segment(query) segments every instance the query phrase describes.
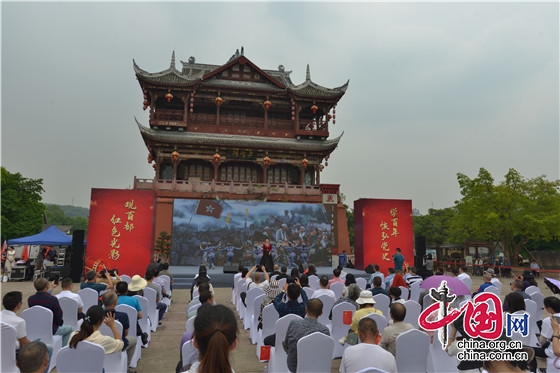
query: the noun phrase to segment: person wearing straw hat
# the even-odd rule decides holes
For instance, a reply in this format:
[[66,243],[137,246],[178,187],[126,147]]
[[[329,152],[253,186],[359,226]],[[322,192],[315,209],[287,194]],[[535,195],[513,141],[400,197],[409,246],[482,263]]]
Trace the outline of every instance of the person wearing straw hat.
[[[352,318],[352,322],[350,328],[350,332],[357,335],[358,329],[358,325],[361,318],[366,316],[372,313],[376,313],[382,315],[383,313],[379,310],[374,307],[375,303],[376,303],[370,290],[364,290],[360,292],[360,297],[355,301],[361,308],[355,312]],[[347,343],[348,336],[344,336],[338,341],[343,345]]]

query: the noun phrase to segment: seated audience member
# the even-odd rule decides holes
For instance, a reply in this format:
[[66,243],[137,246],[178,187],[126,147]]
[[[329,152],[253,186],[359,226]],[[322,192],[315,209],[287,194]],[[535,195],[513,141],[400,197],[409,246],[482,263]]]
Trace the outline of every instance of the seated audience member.
[[[375,303],[371,291],[367,290],[362,290],[360,293],[360,296],[356,301],[360,307],[360,309],[353,313],[352,322],[350,328],[350,333],[357,334],[359,320],[364,317],[372,313],[376,313],[382,315],[383,313],[379,310],[374,307]],[[339,339],[339,344],[345,345],[348,337],[348,335]]]
[[389,352],[394,356],[396,356],[396,345],[395,347],[396,338],[402,333],[409,330],[415,328],[412,324],[404,322],[404,319],[406,315],[406,309],[404,305],[400,303],[393,303],[390,307],[390,316],[394,324],[386,327],[383,331],[379,346],[383,348]]
[[280,267],[278,264],[274,264],[273,267],[273,271],[268,275],[271,277],[275,275],[279,276],[281,274]]
[[374,277],[373,280],[373,287],[372,287],[369,289],[372,293],[372,295],[383,294],[387,296],[389,296],[389,294],[382,286],[382,281],[380,277]]
[[[114,353],[123,350],[124,343],[118,330],[115,323],[115,317],[113,313],[105,313],[104,309],[101,306],[95,305],[89,308],[84,319],[79,331],[73,332],[69,344],[69,348],[76,348],[78,343],[84,340],[101,345],[104,349],[106,354]],[[103,335],[99,332],[99,328],[103,322],[110,328],[113,333],[114,337]]]
[[385,280],[385,277],[383,273],[381,271],[380,273],[380,268],[378,264],[374,264],[376,265],[373,265],[374,271],[371,275],[367,282],[367,286],[368,285],[371,287],[373,283],[373,279],[376,277],[379,277],[382,284]]
[[292,268],[290,274],[290,275],[287,280],[292,279],[293,282],[293,279],[298,278],[300,277],[299,270],[298,268]]
[[317,274],[315,265],[311,264],[308,265],[307,274],[309,276],[314,275],[316,276]]
[[[118,298],[118,305],[123,304],[128,305],[134,308],[137,312],[137,316],[136,335],[140,335],[142,340],[142,344],[145,345],[148,343],[148,334],[141,329],[139,325],[138,320],[143,319],[143,314],[142,309],[137,298],[133,296],[129,295],[128,282],[122,281],[117,283],[115,287]],[[146,280],[142,279],[139,275],[136,275],[132,278],[136,280],[131,282],[132,286],[134,281],[134,289],[139,291],[144,288],[147,283]]]
[[285,339],[283,343],[283,347],[287,354],[287,365],[290,372],[296,372],[297,366],[297,344],[300,339],[305,336],[316,332],[320,332],[330,337],[329,329],[317,320],[321,315],[323,311],[323,302],[319,299],[312,299],[307,303],[305,319],[299,320],[292,320],[289,325],[287,330]]
[[269,276],[264,265],[260,267],[262,271],[266,281],[260,281],[262,280],[260,272],[256,272],[258,266],[254,265],[248,272],[245,277],[247,285],[247,290],[248,292],[251,288],[258,287],[264,290],[264,286],[269,283]]
[[280,270],[280,274],[278,275],[276,279],[279,280],[283,278],[287,278],[286,279],[289,277],[287,273],[287,268],[286,266],[282,266]]
[[337,268],[336,267],[333,271],[333,275],[331,279],[329,280],[327,288],[328,287],[330,290],[330,286],[334,283],[336,282],[343,283],[344,285],[344,280],[340,278],[341,274],[341,269]]
[[402,290],[398,287],[391,287],[389,290],[389,295],[391,299],[391,303],[403,303],[406,301],[405,300],[401,298],[402,292]]
[[369,318],[362,318],[358,324],[358,335],[361,343],[345,348],[340,365],[339,373],[351,373],[360,371],[363,369],[373,367],[389,373],[397,373],[395,357],[391,353],[376,345],[376,341],[379,335],[379,331],[376,322]]
[[146,287],[150,288],[156,291],[156,308],[158,311],[158,321],[161,325],[161,321],[163,318],[167,309],[167,305],[161,301],[163,299],[163,295],[162,288],[160,284],[154,282],[154,278],[155,274],[153,267],[147,270],[145,277],[146,283],[147,281]]
[[137,343],[137,337],[135,332],[130,337],[129,334],[130,324],[128,314],[124,312],[116,311],[116,307],[118,303],[118,298],[117,294],[113,291],[109,291],[104,293],[102,297],[102,302],[106,313],[109,312],[114,314],[115,320],[120,322],[123,328],[123,331],[121,336],[124,343],[123,350],[126,350],[127,354],[127,360],[129,365],[135,352],[135,347]]
[[55,296],[59,299],[63,297],[74,299],[78,303],[78,308],[77,313],[78,319],[82,319],[85,316],[83,312],[83,303],[82,299],[79,294],[72,292],[73,286],[73,282],[71,278],[67,277],[61,281],[61,287],[62,291]]
[[[547,362],[547,372],[556,371],[555,362],[557,358],[554,352],[554,348],[553,341],[558,334],[554,334],[551,320],[555,317],[560,317],[560,299],[554,296],[549,296],[544,299],[544,309],[553,317],[543,317],[541,330],[541,334],[538,338],[541,347],[533,347],[534,350],[537,357],[546,358]],[[531,371],[536,371],[536,365],[534,361]]]
[[[360,287],[356,284],[352,284],[348,286],[347,295],[344,295],[337,299],[333,305],[333,308],[340,303],[345,302],[347,302],[355,306],[356,310],[360,309],[359,308],[359,304],[355,301],[360,297],[361,291]],[[333,320],[332,319],[332,308],[329,315],[329,319]]]
[[345,287],[343,289],[342,295],[345,296],[349,285],[354,284],[356,284],[356,280],[354,275],[352,274],[347,274],[347,275],[344,282]]
[[[198,290],[199,294],[205,291],[210,291],[210,287],[211,285],[207,282],[202,282],[198,288]],[[187,311],[188,313],[188,309],[194,305],[199,304],[201,303],[199,299],[199,296],[194,297],[189,303],[187,307]]]
[[262,329],[262,317],[263,309],[267,306],[273,303],[276,298],[282,291],[279,286],[279,282],[276,280],[270,280],[269,284],[264,287],[265,296],[261,304],[260,311],[258,319],[259,320],[258,329]]
[[[516,293],[520,295],[523,299],[524,300],[526,299],[531,300],[531,299],[530,295],[529,295],[522,290],[523,286],[523,282],[521,280],[517,279],[510,283],[510,285],[512,293]],[[509,301],[507,295],[504,300],[504,302],[502,306],[502,310],[505,312],[508,310],[509,306]],[[513,311],[514,312],[509,312],[511,313],[515,312]]]
[[385,278],[384,283],[385,288],[388,292],[389,288],[390,288],[395,276],[395,272],[394,268],[388,268],[388,276]]
[[406,283],[409,288],[413,283],[419,282],[420,284],[423,280],[421,276],[417,274],[417,270],[416,267],[412,266],[410,267],[409,268],[409,274],[406,280]]
[[12,291],[5,294],[3,298],[3,305],[4,309],[0,312],[2,322],[13,326],[16,330],[16,342],[15,349],[17,350],[31,342],[27,337],[26,321],[22,317],[17,316],[17,312],[22,308],[22,293],[19,291]]
[[159,275],[166,275],[169,277],[170,281],[170,290],[174,289],[173,288],[173,276],[169,270],[169,263],[165,263],[165,262],[160,264],[160,271]]
[[48,348],[46,344],[40,341],[33,341],[22,347],[16,357],[16,364],[19,369],[19,372],[24,373],[41,373],[48,372],[50,361],[50,356]]
[[[122,280],[121,279],[118,273],[118,269],[114,268],[116,269],[107,269],[101,270],[97,276],[97,280],[96,278],[97,283],[103,283],[109,285],[109,283],[112,283],[113,285],[118,282]],[[108,273],[108,276],[105,275],[105,273]]]
[[475,293],[473,293],[473,297],[477,294],[484,292],[487,287],[493,286],[492,281],[491,283],[492,276],[489,272],[485,271],[482,276],[483,282]]
[[60,306],[58,299],[50,294],[55,285],[50,283],[44,278],[39,278],[34,282],[34,286],[37,291],[34,295],[28,297],[28,307],[38,306],[42,306],[51,310],[53,314],[52,328],[53,334],[62,336],[62,343],[63,347],[67,345],[73,327],[69,325],[63,325],[63,312]]
[[208,372],[217,373],[232,373],[233,371],[230,360],[230,353],[236,348],[238,335],[239,331],[236,317],[230,309],[222,305],[211,306],[206,304],[199,307],[199,312],[195,320],[193,337],[194,345],[199,350],[199,361],[193,364],[190,368],[187,373],[204,373]]
[[396,271],[396,272],[390,287],[398,287],[400,286],[407,287],[406,281],[405,281],[403,276],[402,271]]
[[[214,295],[209,291],[202,291],[199,296],[199,300],[201,304],[209,303],[210,304],[214,304]],[[196,316],[197,314],[198,309],[197,309],[190,311],[187,315],[187,319],[189,319],[192,317]]]
[[81,283],[80,288],[81,289],[87,288],[91,288],[95,290],[99,293],[102,291],[109,289],[113,289],[113,283],[111,277],[106,270],[103,275],[107,282],[106,283],[98,282],[98,276],[97,271],[91,270],[86,273],[85,281]]
[[302,274],[299,279],[300,279],[300,283],[301,287],[310,287],[309,284],[309,280],[308,275],[304,274]]
[[209,291],[211,291],[214,295],[214,290],[210,280],[210,277],[207,275],[205,270],[204,270],[199,273],[195,280],[195,284],[193,288],[193,295],[196,290],[200,295],[200,288],[202,284],[208,284]]
[[312,298],[317,298],[322,295],[327,295],[336,300],[336,296],[334,292],[328,288],[328,285],[329,281],[327,276],[324,275],[320,277],[319,282],[320,288],[314,291]]

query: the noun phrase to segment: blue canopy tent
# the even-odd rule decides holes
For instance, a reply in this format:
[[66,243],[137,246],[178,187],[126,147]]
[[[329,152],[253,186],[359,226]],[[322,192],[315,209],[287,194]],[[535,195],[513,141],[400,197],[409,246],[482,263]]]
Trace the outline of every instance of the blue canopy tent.
[[40,233],[30,236],[8,240],[8,245],[37,245],[60,246],[67,246],[72,244],[72,236],[64,233],[54,226],[50,226],[49,228]]

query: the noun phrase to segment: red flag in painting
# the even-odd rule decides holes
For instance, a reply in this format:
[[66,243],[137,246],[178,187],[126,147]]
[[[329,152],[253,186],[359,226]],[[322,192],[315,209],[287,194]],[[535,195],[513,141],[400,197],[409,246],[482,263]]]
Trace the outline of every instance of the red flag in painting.
[[21,257],[22,260],[27,261],[28,261],[29,257],[29,246],[27,245],[25,245],[22,252]]
[[200,200],[196,209],[195,213],[201,215],[210,216],[215,218],[219,218],[221,214],[222,210],[222,206],[219,204],[211,200]]

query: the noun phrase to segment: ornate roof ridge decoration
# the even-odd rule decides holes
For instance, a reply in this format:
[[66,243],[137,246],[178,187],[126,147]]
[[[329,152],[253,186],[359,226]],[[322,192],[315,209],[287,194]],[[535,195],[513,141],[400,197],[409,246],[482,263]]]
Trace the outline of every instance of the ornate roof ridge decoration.
[[299,140],[290,138],[279,138],[252,136],[246,136],[227,134],[218,134],[198,133],[178,131],[160,131],[144,126],[134,117],[146,146],[150,146],[149,141],[154,141],[159,143],[204,146],[246,147],[251,148],[282,149],[310,152],[317,152],[332,151],[337,147],[339,142],[344,134],[344,131],[336,138],[323,141],[304,140],[304,139]]
[[[244,55],[244,48],[242,47],[241,52],[237,51],[225,64],[220,65],[196,63],[194,57],[190,57],[188,62],[180,60],[182,67],[182,71],[175,69],[175,51],[173,51],[169,69],[154,73],[150,73],[139,67],[133,58],[133,64],[134,70],[138,78],[153,83],[165,85],[178,85],[182,84],[187,85],[193,85],[205,81],[237,63],[248,64],[277,87],[292,93],[298,97],[316,99],[316,98],[333,99],[341,98],[345,93],[349,84],[349,80],[341,86],[333,88],[327,88],[311,81],[309,65],[307,65],[306,78],[305,82],[295,85],[290,78],[291,71],[285,71],[284,66],[280,65],[277,70],[261,69]],[[247,84],[255,84],[255,82],[251,82]]]
[[306,73],[306,79],[304,83],[297,85],[289,87],[290,91],[298,96],[309,97],[314,98],[312,97],[322,96],[326,98],[333,98],[342,97],[346,91],[349,84],[349,80],[343,85],[339,87],[333,88],[327,88],[317,84],[312,81],[310,75],[310,69],[309,64],[307,64]]

